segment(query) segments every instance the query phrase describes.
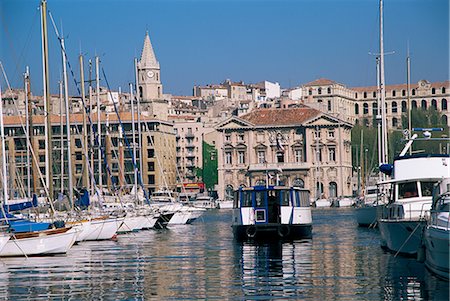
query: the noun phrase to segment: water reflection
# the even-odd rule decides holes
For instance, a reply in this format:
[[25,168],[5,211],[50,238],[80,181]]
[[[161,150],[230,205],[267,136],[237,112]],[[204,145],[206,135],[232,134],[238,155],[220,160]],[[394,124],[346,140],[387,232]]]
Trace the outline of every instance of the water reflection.
[[378,230],[357,228],[353,209],[313,210],[313,240],[279,243],[257,244],[236,242],[233,238],[230,225],[231,215],[230,211],[210,211],[200,220],[189,226],[175,227],[164,231],[149,231],[119,236],[119,241],[85,242],[73,247],[66,256],[0,259],[0,300],[44,300],[53,299],[76,300],[156,300],[201,299],[232,300],[265,299],[340,300],[448,300],[448,281],[439,280],[427,271],[422,264],[413,259],[394,256],[380,249]]

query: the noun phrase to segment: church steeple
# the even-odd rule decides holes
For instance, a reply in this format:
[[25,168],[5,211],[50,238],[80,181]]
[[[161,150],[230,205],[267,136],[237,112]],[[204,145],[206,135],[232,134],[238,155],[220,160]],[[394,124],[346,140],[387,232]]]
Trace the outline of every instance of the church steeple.
[[156,58],[150,39],[148,31],[147,30],[144,40],[144,45],[142,50],[141,57],[139,62],[141,68],[160,68],[159,63],[156,59]]
[[162,91],[162,87],[160,75],[160,65],[156,58],[150,39],[149,35],[147,30],[144,40],[144,43],[142,51],[140,60],[138,63],[138,74],[139,94],[141,99],[145,100],[162,99],[163,92]]

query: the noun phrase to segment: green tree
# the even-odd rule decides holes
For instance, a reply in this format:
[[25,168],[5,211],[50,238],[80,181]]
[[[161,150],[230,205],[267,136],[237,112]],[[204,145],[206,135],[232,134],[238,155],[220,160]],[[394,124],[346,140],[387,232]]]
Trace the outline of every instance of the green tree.
[[217,154],[217,150],[214,146],[207,143],[203,141],[203,161],[202,177],[203,181],[207,190],[213,190],[215,185],[218,183],[218,167]]

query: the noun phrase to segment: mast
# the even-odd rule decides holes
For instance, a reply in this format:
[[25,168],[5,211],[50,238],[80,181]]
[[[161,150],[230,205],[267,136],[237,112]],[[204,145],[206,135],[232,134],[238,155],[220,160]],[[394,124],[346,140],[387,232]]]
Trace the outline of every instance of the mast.
[[46,10],[47,12],[47,4],[46,0],[42,0],[40,10],[41,8],[42,38],[42,52],[43,74],[43,94],[45,110],[45,114],[44,116],[46,129],[45,142],[46,143],[45,156],[46,184],[48,188],[49,194],[48,196],[50,200],[53,200],[53,182],[52,159],[52,133],[50,107],[50,95],[49,74],[48,51],[47,23]]
[[[92,121],[92,111],[93,107],[92,94],[92,61],[93,60],[89,59],[89,116]],[[91,122],[90,127],[90,165],[93,169],[94,167],[94,148],[93,150],[94,144],[93,125]],[[95,180],[94,169],[91,175],[91,183],[90,190],[92,196],[94,193],[94,186]]]
[[382,162],[387,164],[388,160],[388,150],[387,133],[386,114],[385,91],[385,85],[384,62],[384,52],[383,29],[383,0],[380,0],[380,89],[381,109],[382,121],[381,125],[382,129]]
[[98,184],[101,192],[102,194],[102,158],[101,149],[102,145],[101,141],[102,137],[101,130],[101,126],[100,101],[100,97],[99,92],[100,88],[99,79],[99,58],[97,55],[95,59],[96,65],[96,89],[97,111],[97,121],[98,143],[98,173],[99,177]]
[[320,159],[319,155],[320,151],[319,146],[319,128],[320,127],[316,126],[316,157],[315,155],[317,165],[316,166],[316,178],[317,176],[316,183],[316,199],[317,201],[320,197],[321,199],[320,191],[321,193],[320,186]]
[[[135,118],[134,103],[133,86],[130,82],[129,88],[130,86],[130,95],[131,105],[132,125],[132,134],[133,152],[133,156],[135,160],[136,158],[136,150],[135,131]],[[133,187],[135,195],[135,200],[137,200],[137,172],[138,172],[137,168],[134,168],[134,183]]]
[[[382,143],[381,142],[382,138],[381,123],[382,119],[381,104],[381,100],[380,95],[381,97],[380,82],[380,60],[378,56],[376,59],[376,67],[377,89],[377,114],[376,118],[377,126],[377,143],[378,157],[378,168],[383,162],[381,148]],[[378,181],[382,181],[384,177],[383,173],[379,172],[378,175]]]
[[73,180],[71,151],[72,149],[71,145],[70,120],[69,99],[68,92],[67,75],[66,64],[65,47],[64,38],[61,38],[62,57],[63,69],[64,91],[66,117],[67,154],[68,166],[68,179],[69,201],[73,210],[73,200],[74,202],[73,193]]
[[[84,172],[83,177],[83,185],[87,190],[89,186],[89,168],[88,148],[87,133],[86,110],[84,109],[82,110],[83,114],[83,140],[84,158],[83,162],[84,168],[83,167]],[[83,57],[80,53],[79,57],[80,71],[81,90],[82,104],[84,108],[85,104],[86,104],[85,95],[84,68]]]
[[140,100],[141,96],[139,92],[138,71],[138,65],[137,58],[134,59],[135,69],[135,81],[136,89],[137,107],[138,137],[138,141],[139,161],[139,170],[142,175],[143,167],[143,162],[142,157],[143,159],[142,152],[142,136],[141,132],[140,105]]
[[359,152],[360,157],[360,161],[361,177],[361,191],[364,191],[365,193],[365,172],[364,167],[365,169],[364,158],[363,146],[364,136],[362,128],[361,131],[360,138],[361,136],[360,145],[360,154]]
[[63,196],[64,192],[64,180],[63,182],[64,176],[64,145],[63,128],[64,130],[63,123],[63,112],[64,108],[63,89],[63,83],[61,80],[59,83],[60,110],[60,161],[60,175],[61,179],[60,184],[60,191],[61,197]]
[[[30,149],[31,145],[30,140],[30,123],[29,121],[31,113],[30,114],[28,110],[29,106],[29,90],[30,92],[29,83],[29,69],[27,65],[26,70],[26,71],[24,75],[24,79],[25,99],[25,103],[26,125],[26,135],[27,153],[26,151],[27,161],[26,167],[27,173],[27,198],[31,198],[31,171],[29,157],[30,159]],[[31,162],[33,161],[32,159]]]
[[[409,47],[408,47],[406,63],[407,63],[407,99],[408,119],[408,127],[409,137],[407,138],[411,138],[412,134],[412,129],[411,110],[410,91],[410,62]],[[412,154],[412,144],[411,147],[409,149],[409,153]]]
[[[0,87],[0,133],[1,139],[2,161],[2,172],[3,178],[2,176],[3,184],[3,204],[7,204],[6,203],[8,199],[7,180],[6,167],[6,156],[5,137],[3,119],[3,107],[2,98],[1,85]],[[3,210],[3,205],[1,205],[1,206]]]

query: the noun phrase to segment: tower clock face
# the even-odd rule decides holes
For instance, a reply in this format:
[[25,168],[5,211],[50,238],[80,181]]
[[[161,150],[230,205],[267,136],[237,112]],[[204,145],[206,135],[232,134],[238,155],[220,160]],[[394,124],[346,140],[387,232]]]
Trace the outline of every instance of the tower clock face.
[[155,74],[154,73],[153,71],[149,71],[148,70],[147,75],[149,78],[153,78]]

